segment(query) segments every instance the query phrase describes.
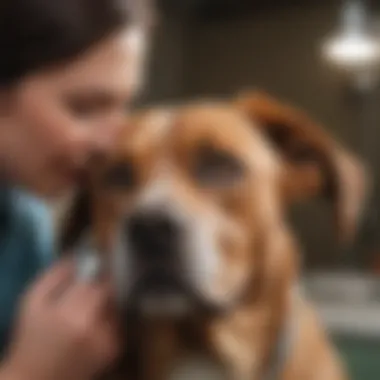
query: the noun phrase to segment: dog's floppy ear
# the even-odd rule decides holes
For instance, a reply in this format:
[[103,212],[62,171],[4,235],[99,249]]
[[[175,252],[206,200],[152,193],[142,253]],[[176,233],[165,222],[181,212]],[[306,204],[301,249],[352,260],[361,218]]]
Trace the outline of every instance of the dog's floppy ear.
[[368,186],[368,181],[365,169],[361,162],[342,148],[324,129],[302,112],[284,104],[263,93],[256,92],[242,94],[234,100],[234,105],[248,116],[263,132],[273,145],[284,161],[286,170],[285,187],[288,199],[295,200],[307,199],[319,196],[327,198],[334,203],[337,227],[340,240],[347,243],[353,238],[366,198]]
[[90,193],[84,188],[82,188],[76,192],[73,198],[70,202],[68,209],[64,211],[63,219],[61,223],[60,231],[58,239],[59,251],[64,253],[68,252],[74,248],[76,244],[90,225],[91,221]]

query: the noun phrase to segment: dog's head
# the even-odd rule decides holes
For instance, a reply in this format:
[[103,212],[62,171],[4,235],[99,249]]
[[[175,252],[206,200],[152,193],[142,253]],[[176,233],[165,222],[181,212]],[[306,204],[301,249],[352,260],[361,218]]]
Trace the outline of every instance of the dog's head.
[[254,286],[260,286],[259,282],[295,266],[290,250],[291,243],[285,215],[290,202],[304,198],[323,196],[333,201],[337,217],[339,234],[345,239],[353,234],[363,201],[365,184],[363,169],[359,163],[341,148],[318,126],[301,113],[262,95],[249,94],[227,104],[206,102],[167,110],[161,109],[147,111],[135,116],[121,137],[111,158],[93,170],[87,194],[76,202],[70,218],[72,222],[65,234],[65,240],[73,238],[90,220],[90,210],[93,225],[92,230],[101,249],[105,252],[120,295],[129,304],[148,307],[158,306],[168,311],[173,307],[183,306],[182,301],[213,308],[227,309],[246,298]]

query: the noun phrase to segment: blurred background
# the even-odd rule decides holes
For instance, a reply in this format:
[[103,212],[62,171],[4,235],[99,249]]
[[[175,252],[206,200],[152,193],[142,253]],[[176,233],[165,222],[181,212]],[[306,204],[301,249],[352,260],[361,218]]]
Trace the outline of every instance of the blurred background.
[[159,25],[154,36],[154,42],[148,69],[148,83],[139,100],[143,104],[178,102],[201,97],[226,97],[248,88],[261,89],[304,109],[342,142],[361,156],[371,170],[375,188],[374,195],[370,197],[354,247],[344,250],[334,241],[331,208],[322,202],[315,202],[293,210],[292,219],[303,245],[304,281],[305,287],[317,304],[320,312],[348,363],[354,379],[380,379],[380,193],[379,189],[380,139],[380,1],[297,0],[161,0]]

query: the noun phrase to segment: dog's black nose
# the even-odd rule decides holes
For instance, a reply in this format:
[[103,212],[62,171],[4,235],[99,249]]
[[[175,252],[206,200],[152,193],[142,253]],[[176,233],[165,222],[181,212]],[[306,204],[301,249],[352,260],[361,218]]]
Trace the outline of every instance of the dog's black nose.
[[140,212],[132,216],[127,223],[127,233],[131,243],[132,247],[139,259],[158,260],[171,257],[175,252],[178,246],[179,228],[177,222],[169,215],[167,213],[155,211],[156,212]]

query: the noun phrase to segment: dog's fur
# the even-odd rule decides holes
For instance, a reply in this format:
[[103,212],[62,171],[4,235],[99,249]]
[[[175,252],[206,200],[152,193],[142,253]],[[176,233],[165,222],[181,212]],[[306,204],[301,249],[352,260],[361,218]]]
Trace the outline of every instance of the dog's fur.
[[[126,358],[123,364],[127,379],[145,379],[226,378],[242,380],[266,380],[273,364],[280,365],[276,380],[341,380],[346,378],[337,356],[311,307],[298,289],[299,263],[299,249],[286,219],[286,211],[293,202],[321,196],[332,202],[335,212],[338,235],[344,244],[350,243],[360,214],[367,186],[366,177],[361,164],[349,154],[303,113],[260,93],[241,95],[230,102],[205,102],[169,109],[154,109],[142,112],[134,116],[110,159],[91,172],[90,185],[74,205],[63,235],[63,248],[71,247],[91,221],[93,234],[100,251],[108,253],[107,262],[113,264],[111,271],[118,281],[117,286],[121,298],[126,297],[134,271],[127,239],[120,237],[120,225],[136,210],[159,209],[169,213],[183,228],[180,253],[187,280],[205,304],[221,309],[223,313],[191,312],[180,317],[169,314],[158,316],[140,314],[128,317],[126,333]],[[234,161],[220,179],[200,178],[195,174],[203,149],[227,153]],[[128,170],[133,170],[134,179],[114,188],[108,182],[110,173],[124,162],[128,162]],[[274,363],[273,355],[285,331],[289,336],[283,359]],[[203,362],[207,363],[203,374],[190,373],[200,369]],[[196,359],[193,369],[188,359],[194,355],[204,361]]]

